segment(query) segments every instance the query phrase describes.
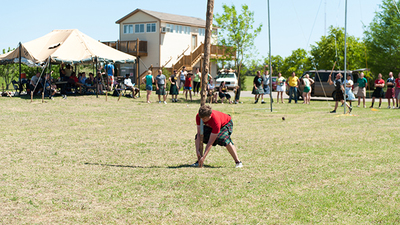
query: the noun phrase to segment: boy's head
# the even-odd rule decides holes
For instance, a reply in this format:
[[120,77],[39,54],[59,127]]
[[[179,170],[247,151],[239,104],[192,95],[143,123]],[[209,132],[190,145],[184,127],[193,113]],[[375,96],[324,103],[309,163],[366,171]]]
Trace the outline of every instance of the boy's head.
[[200,107],[198,113],[200,118],[205,122],[206,122],[210,119],[212,112],[212,108],[208,105],[204,105]]

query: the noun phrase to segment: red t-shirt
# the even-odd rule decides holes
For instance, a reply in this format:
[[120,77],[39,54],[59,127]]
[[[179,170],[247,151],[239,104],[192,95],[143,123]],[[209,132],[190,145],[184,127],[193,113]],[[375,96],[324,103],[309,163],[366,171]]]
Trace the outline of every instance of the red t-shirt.
[[186,77],[185,84],[184,86],[187,87],[192,87],[192,83],[191,80],[192,82],[192,77],[191,76],[189,77],[190,76]]
[[400,88],[400,78],[396,78],[395,80],[396,88]]
[[[214,110],[212,110],[212,112],[210,120],[205,123],[204,124],[212,128],[212,132],[213,134],[217,134],[219,133],[221,128],[228,123],[231,119],[231,117],[227,114]],[[197,125],[200,125],[200,118],[198,114],[196,116],[196,121]]]
[[383,84],[386,82],[382,79],[377,79],[376,81],[375,79],[375,84]]

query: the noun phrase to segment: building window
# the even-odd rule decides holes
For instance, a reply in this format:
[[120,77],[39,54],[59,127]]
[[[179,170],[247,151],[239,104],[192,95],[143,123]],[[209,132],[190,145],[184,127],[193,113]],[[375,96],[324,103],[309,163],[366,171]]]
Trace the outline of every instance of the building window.
[[129,34],[133,33],[133,25],[125,25],[123,26],[124,34]]
[[174,25],[168,24],[166,24],[166,26],[167,32],[171,32],[172,33],[174,29]]
[[190,34],[191,30],[191,28],[186,26],[184,26],[183,31],[184,29],[184,34]]
[[199,28],[199,36],[205,36],[205,29],[203,28]]
[[180,25],[175,25],[175,33],[182,33],[182,26]]
[[146,32],[151,33],[152,32],[156,32],[156,23],[149,23],[151,24],[147,24]]
[[144,33],[145,32],[144,29],[144,24],[135,24],[135,33]]

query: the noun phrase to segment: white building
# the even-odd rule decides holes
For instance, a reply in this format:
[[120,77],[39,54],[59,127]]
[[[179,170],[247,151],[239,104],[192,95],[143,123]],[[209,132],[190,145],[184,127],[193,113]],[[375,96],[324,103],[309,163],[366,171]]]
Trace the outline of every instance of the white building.
[[[141,61],[139,64],[139,75],[144,73],[148,67],[153,66],[153,72],[158,69],[164,67],[171,71],[175,69],[179,71],[184,65],[189,71],[201,66],[204,52],[205,27],[206,21],[202,19],[188,16],[183,16],[140,9],[137,9],[115,22],[120,25],[119,34],[119,40],[115,42],[102,42],[120,50],[138,57]],[[223,48],[212,44],[211,53],[212,57],[223,54]],[[217,72],[217,65],[213,61],[210,66],[211,75],[215,76]],[[121,65],[121,75],[127,72],[129,68],[133,68],[133,65]],[[212,43],[216,45],[217,39],[217,28],[213,28]]]

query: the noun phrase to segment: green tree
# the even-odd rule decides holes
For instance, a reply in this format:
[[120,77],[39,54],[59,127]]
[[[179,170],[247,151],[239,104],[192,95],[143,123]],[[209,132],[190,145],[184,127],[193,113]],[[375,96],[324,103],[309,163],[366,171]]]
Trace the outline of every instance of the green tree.
[[[224,11],[222,15],[216,13],[215,20],[216,24],[213,26],[220,27],[219,39],[218,41],[220,45],[232,47],[232,51],[227,53],[230,59],[234,60],[236,69],[238,71],[238,75],[241,89],[245,89],[245,72],[243,69],[243,65],[246,60],[251,58],[255,51],[254,40],[258,35],[261,31],[262,25],[261,23],[257,28],[253,27],[254,21],[254,12],[250,11],[248,5],[242,5],[241,12],[237,11],[234,5],[230,6],[223,4]],[[236,57],[232,57],[236,54]]]
[[[5,84],[5,89],[8,90],[11,83],[14,78],[18,77],[18,73],[16,64],[3,64],[5,65],[0,65],[0,76],[2,79],[2,85]],[[15,50],[13,49],[9,48],[6,50],[7,49],[3,49],[2,54],[4,54],[8,52]]]
[[[400,71],[400,48],[399,50],[400,42],[400,16],[392,0],[383,0],[380,6],[380,11],[375,11],[375,17],[364,32],[364,40],[367,47],[368,61],[368,65],[374,74],[382,73],[387,78],[389,71]],[[396,1],[397,6],[400,8],[400,3]]]
[[[315,63],[315,67],[318,69],[327,70],[331,70],[336,62],[335,70],[343,70],[344,68],[343,61],[344,63],[344,28],[330,26],[327,36],[322,36],[320,41],[316,42],[316,45],[312,45],[310,53],[313,58]],[[360,39],[353,36],[347,35],[347,70],[353,70],[367,67],[366,66],[365,55],[365,45]]]
[[313,68],[311,60],[309,55],[305,49],[300,48],[295,50],[294,50],[290,56],[286,57],[283,61],[280,72],[285,76],[289,76],[292,72],[294,72],[298,75],[302,75],[304,71],[309,70]]
[[[275,76],[277,76],[280,71],[282,73],[283,66],[284,64],[284,60],[280,55],[274,56],[272,54],[271,59],[271,64],[273,71],[272,75]],[[263,61],[264,63],[263,68],[265,65],[269,65],[269,59],[267,56]]]

